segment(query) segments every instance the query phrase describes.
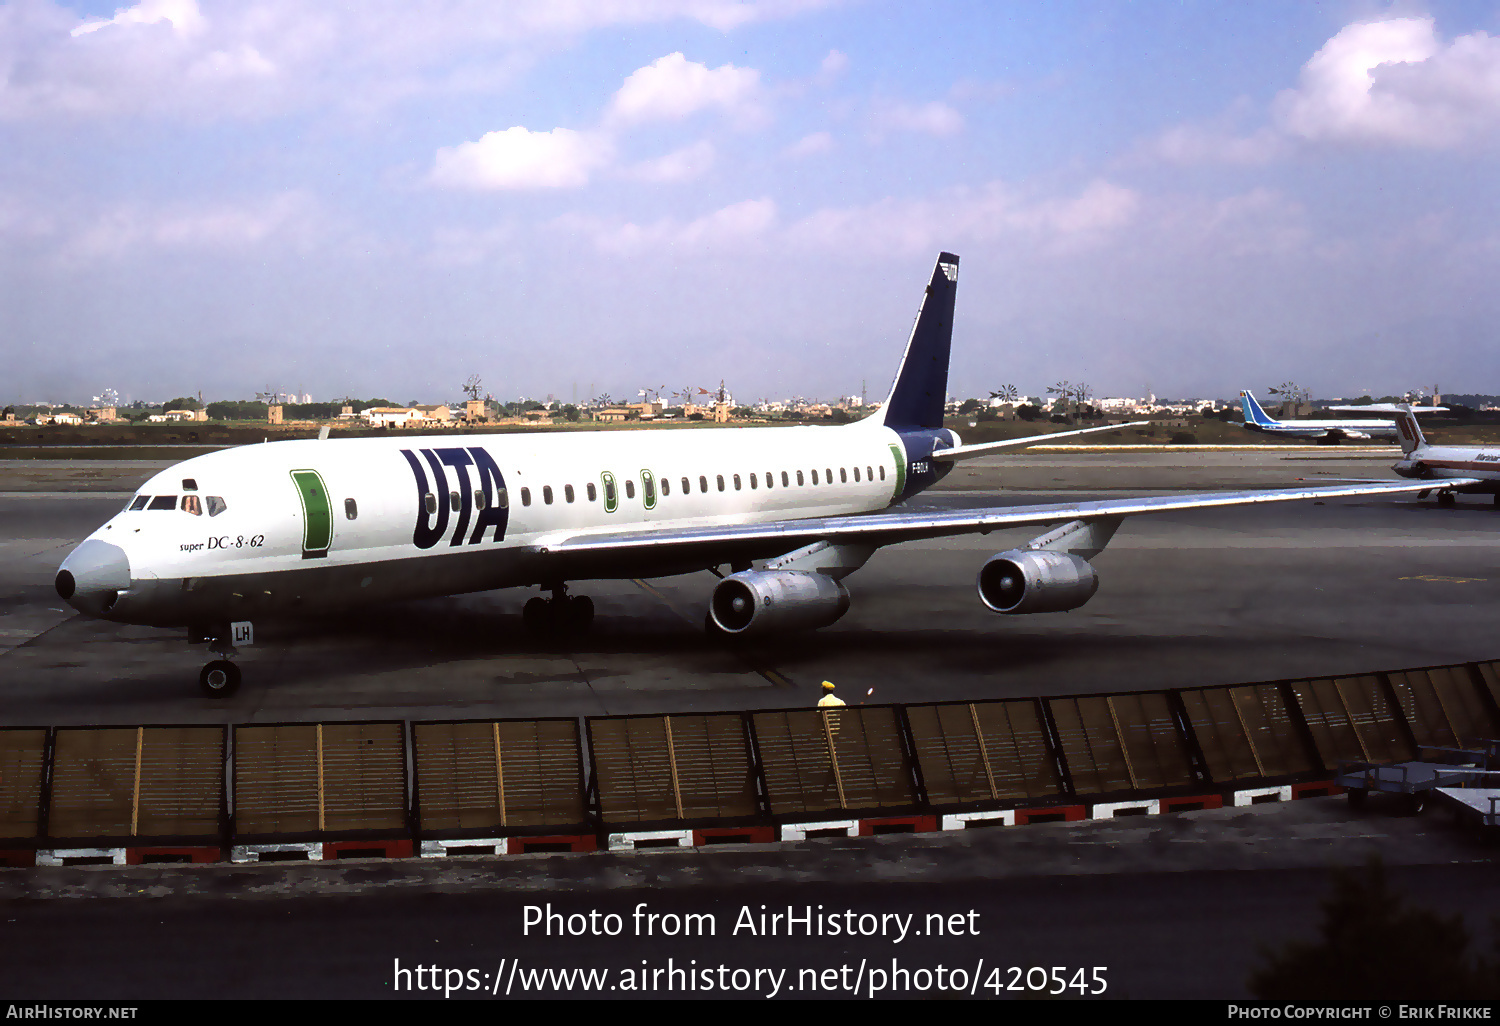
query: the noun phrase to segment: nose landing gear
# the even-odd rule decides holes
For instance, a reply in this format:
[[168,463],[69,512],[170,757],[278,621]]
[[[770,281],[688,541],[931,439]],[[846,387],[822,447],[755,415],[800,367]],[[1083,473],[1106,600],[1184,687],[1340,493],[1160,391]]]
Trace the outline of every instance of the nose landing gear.
[[205,665],[200,672],[199,679],[200,688],[209,698],[225,698],[237,689],[241,679],[241,672],[235,664],[226,659],[212,661]]
[[594,614],[594,604],[588,596],[567,596],[565,582],[551,587],[552,599],[537,597],[530,598],[523,607],[523,623],[528,631],[537,636],[558,638],[585,635],[590,628]]
[[[189,633],[189,641],[193,643],[207,641],[210,652],[223,657],[209,662],[200,670],[199,685],[203,693],[209,698],[224,698],[235,692],[241,682],[241,670],[230,660],[239,653],[233,643],[235,635],[234,625],[225,624],[210,629],[192,628]],[[246,623],[241,629],[249,628]]]

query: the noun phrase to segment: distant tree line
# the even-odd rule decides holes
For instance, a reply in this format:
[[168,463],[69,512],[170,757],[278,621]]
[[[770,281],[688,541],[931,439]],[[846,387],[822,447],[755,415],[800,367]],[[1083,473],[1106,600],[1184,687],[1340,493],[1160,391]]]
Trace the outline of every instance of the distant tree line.
[[[372,407],[387,407],[400,405],[388,399],[376,398],[367,400],[343,400],[322,403],[282,404],[284,420],[326,420],[338,416],[345,405],[350,406],[356,415]],[[214,420],[241,420],[266,421],[269,404],[259,400],[245,401],[222,400],[207,404],[208,417]],[[165,405],[165,409],[183,408],[196,409],[196,404],[192,406],[178,406],[172,405],[183,400],[174,400]]]

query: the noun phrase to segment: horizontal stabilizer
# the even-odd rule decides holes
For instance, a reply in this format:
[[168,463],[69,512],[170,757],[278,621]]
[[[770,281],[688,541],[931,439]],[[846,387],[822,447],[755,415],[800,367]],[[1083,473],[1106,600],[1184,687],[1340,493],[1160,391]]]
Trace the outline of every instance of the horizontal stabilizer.
[[1149,421],[1136,421],[1053,433],[972,445],[963,445],[933,452],[931,458],[935,460],[954,461],[989,455],[1015,449],[1021,449],[1040,444],[1044,444],[1060,439],[1099,432],[1119,430],[1125,428],[1149,424]]
[[1373,404],[1353,406],[1331,406],[1326,409],[1341,412],[1379,413],[1388,414],[1443,412],[1447,412],[1449,408],[1441,407],[1411,406],[1407,404],[1390,404]]

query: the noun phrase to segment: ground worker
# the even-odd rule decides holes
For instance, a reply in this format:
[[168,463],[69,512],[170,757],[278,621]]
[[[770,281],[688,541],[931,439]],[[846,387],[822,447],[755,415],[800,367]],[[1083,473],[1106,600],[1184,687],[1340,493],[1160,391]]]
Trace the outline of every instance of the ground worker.
[[847,704],[834,693],[835,685],[829,681],[822,682],[823,696],[817,703],[817,707],[841,707]]

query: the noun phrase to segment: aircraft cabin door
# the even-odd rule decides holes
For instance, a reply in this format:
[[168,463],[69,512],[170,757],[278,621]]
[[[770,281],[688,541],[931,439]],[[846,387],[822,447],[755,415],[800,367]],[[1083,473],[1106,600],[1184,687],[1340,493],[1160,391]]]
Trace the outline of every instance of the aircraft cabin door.
[[299,494],[303,516],[302,558],[306,559],[326,557],[331,545],[333,522],[332,511],[327,489],[320,474],[316,470],[304,469],[290,472]]

